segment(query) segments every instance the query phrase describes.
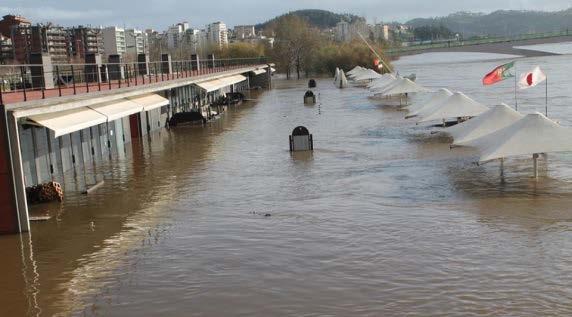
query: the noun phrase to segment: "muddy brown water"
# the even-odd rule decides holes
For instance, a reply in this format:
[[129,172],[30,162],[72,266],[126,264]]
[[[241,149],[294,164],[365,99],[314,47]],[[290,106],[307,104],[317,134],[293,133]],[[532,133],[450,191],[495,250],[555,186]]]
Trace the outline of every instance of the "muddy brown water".
[[[496,162],[477,166],[475,153],[468,150],[450,151],[447,137],[429,133],[435,129],[403,119],[405,112],[379,105],[361,88],[335,89],[329,78],[318,80],[319,105],[311,107],[301,104],[307,81],[275,80],[275,89],[261,94],[256,102],[233,109],[206,127],[180,127],[135,145],[131,156],[105,169],[105,185],[88,197],[71,194],[62,205],[42,206],[53,216],[51,221],[32,223],[32,235],[0,236],[0,316],[335,316],[563,316],[572,314],[572,154],[550,154],[541,164],[540,180],[531,180],[532,164],[528,158],[507,159],[503,177]],[[401,73],[415,72],[419,82],[435,88],[443,86],[462,91],[484,103],[514,102],[511,82],[485,88],[480,85],[481,76],[504,59],[482,60],[479,55],[448,57],[445,64],[430,55],[396,62]],[[572,98],[568,78],[571,56],[520,59],[516,66],[523,70],[537,64],[544,68],[552,82],[550,116],[568,126],[572,126]],[[288,151],[288,134],[298,125],[306,125],[314,136],[315,153],[291,155]],[[520,109],[526,113],[543,109],[543,88],[520,93]],[[428,96],[416,95],[414,103]]]

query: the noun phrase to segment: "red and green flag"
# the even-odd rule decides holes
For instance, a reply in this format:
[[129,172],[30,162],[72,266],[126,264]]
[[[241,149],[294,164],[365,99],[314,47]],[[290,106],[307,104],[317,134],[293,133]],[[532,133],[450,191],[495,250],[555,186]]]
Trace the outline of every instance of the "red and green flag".
[[503,80],[514,77],[514,76],[510,71],[514,66],[514,61],[509,63],[501,65],[497,67],[485,76],[482,81],[484,86],[488,85],[492,85]]

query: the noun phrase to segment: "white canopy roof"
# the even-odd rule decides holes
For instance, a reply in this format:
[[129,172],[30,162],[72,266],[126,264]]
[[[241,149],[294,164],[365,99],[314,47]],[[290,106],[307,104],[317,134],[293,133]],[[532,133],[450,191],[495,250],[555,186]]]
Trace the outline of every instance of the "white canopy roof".
[[477,116],[489,110],[489,108],[477,102],[460,92],[456,92],[442,103],[431,109],[427,114],[423,114],[418,122],[419,123],[438,120],[443,120],[448,118],[471,117]]
[[96,105],[88,107],[106,116],[108,121],[113,121],[130,115],[136,113],[143,112],[144,106],[126,99],[122,99],[120,100]]
[[441,88],[435,93],[432,96],[426,103],[410,106],[408,109],[409,113],[405,118],[411,118],[423,114],[424,112],[431,111],[431,109],[441,104],[453,94],[451,91],[445,88]]
[[355,76],[354,75],[353,80],[358,81],[370,80],[378,78],[380,78],[382,75],[378,73],[373,70],[369,69],[365,70],[366,71],[361,72]]
[[139,112],[152,110],[169,104],[169,100],[157,94],[148,94],[139,96],[121,99],[109,102],[62,111],[46,113],[36,115],[28,116],[27,119],[35,124],[46,127],[54,131],[56,137],[77,131],[110,121],[116,120]]
[[530,155],[538,153],[563,152],[572,151],[572,129],[563,127],[539,113],[535,113],[526,115],[521,119],[502,129],[466,143],[467,146],[475,147],[480,153],[480,161],[487,161],[507,157],[521,155]]
[[446,129],[445,132],[449,133],[454,139],[453,145],[464,145],[465,143],[497,131],[506,127],[523,118],[523,115],[505,104],[501,104],[494,107],[477,117]]
[[54,131],[56,137],[57,137],[87,128],[106,122],[108,117],[94,110],[87,107],[74,108],[75,109],[29,116],[28,119],[40,125],[48,128]]
[[169,100],[159,95],[155,94],[150,94],[141,96],[133,97],[127,99],[139,105],[143,106],[143,111],[148,111],[165,106],[169,104]]
[[397,80],[394,84],[387,88],[383,90],[378,90],[374,91],[375,94],[386,95],[384,96],[402,94],[420,92],[426,92],[430,90],[420,85],[413,82],[409,79],[405,78],[402,78]]
[[233,76],[225,77],[213,80],[203,82],[196,84],[200,87],[208,92],[210,92],[218,90],[223,88],[240,82],[246,80],[246,77],[242,75],[235,75]]
[[264,69],[257,69],[251,72],[255,75],[258,75],[266,73],[266,70]]

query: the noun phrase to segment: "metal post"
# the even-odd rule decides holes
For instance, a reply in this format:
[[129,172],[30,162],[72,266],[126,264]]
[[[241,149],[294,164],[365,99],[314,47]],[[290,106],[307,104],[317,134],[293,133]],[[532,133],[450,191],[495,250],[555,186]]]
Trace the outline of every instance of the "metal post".
[[22,66],[21,69],[21,78],[23,90],[24,97],[24,101],[27,101],[26,86],[25,77],[25,73],[24,66]]
[[127,87],[130,87],[130,78],[129,73],[130,75],[130,69],[128,64],[127,64],[123,67],[125,67],[126,73],[126,77]]
[[548,78],[546,78],[545,83],[545,112],[547,118],[548,116]]
[[112,89],[111,80],[111,75],[109,71],[109,65],[107,64],[105,65],[106,69],[107,79],[109,91],[110,90]]
[[4,80],[4,78],[2,77],[0,77],[0,105],[3,105],[4,104],[3,99]]
[[534,178],[537,179],[538,177],[538,162],[539,154],[533,154],[533,160]]
[[516,68],[515,70],[515,74],[514,79],[515,77],[514,86],[514,90],[515,106],[515,110],[518,111],[518,107],[517,90],[517,85]]
[[41,71],[41,78],[42,82],[41,87],[42,99],[45,99],[45,78],[44,69],[42,66]]
[[138,85],[138,81],[137,77],[138,69],[134,63],[133,67],[134,73],[135,71],[134,75],[135,83],[136,87]]
[[97,78],[98,82],[98,90],[101,91],[101,78],[100,73],[101,75],[101,70],[96,64],[96,67],[95,68],[97,73],[95,74]]
[[56,74],[58,86],[59,95],[61,98],[62,94],[61,87],[61,82],[59,70],[59,65],[56,65]]
[[84,68],[84,77],[86,88],[87,93],[89,93],[90,92],[89,87],[87,72],[85,70],[85,66]]
[[71,67],[72,78],[73,86],[73,94],[76,95],[76,84],[75,79],[74,68],[72,64]]
[[156,62],[155,64],[154,62],[154,70],[155,78],[155,82],[158,82],[157,65]]

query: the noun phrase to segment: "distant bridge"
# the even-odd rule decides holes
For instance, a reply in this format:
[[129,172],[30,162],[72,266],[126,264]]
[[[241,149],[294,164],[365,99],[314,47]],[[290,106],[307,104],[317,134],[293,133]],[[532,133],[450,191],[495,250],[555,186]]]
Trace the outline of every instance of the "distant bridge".
[[528,34],[515,37],[501,37],[463,41],[451,40],[425,44],[420,44],[389,49],[384,52],[391,57],[399,56],[412,55],[430,52],[471,52],[492,53],[518,55],[528,57],[558,55],[554,53],[515,48],[515,46],[521,46],[556,43],[567,42],[572,42],[572,35],[567,31],[562,32],[533,34]]

